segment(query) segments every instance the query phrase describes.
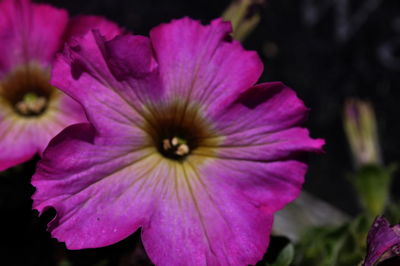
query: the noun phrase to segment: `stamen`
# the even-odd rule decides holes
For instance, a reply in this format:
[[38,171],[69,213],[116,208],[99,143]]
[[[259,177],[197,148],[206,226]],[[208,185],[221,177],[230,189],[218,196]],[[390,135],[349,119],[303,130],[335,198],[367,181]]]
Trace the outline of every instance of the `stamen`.
[[163,149],[166,151],[170,149],[172,148],[170,147],[172,147],[170,142],[169,139],[164,139],[163,142]]
[[180,156],[183,156],[188,154],[189,153],[189,149],[188,145],[184,144],[180,144],[177,149],[175,153]]
[[[193,159],[198,163],[208,159],[208,157],[195,156],[195,151],[204,149],[204,153],[214,155],[221,139],[216,129],[202,116],[201,106],[193,103],[188,104],[184,100],[176,99],[176,101],[166,102],[156,106],[148,106],[149,112],[146,116],[146,123],[144,123],[145,131],[149,132],[147,142],[155,148],[160,155],[169,160],[175,161],[182,164]],[[153,111],[152,108],[158,108]]]
[[179,139],[177,137],[173,137],[175,138],[172,138],[171,142],[173,146],[177,146],[179,142]]
[[190,149],[185,140],[177,137],[173,137],[172,139],[164,139],[163,142],[163,147],[164,151],[177,155],[182,157],[190,153]]
[[16,103],[15,107],[18,112],[23,115],[29,116],[30,115],[37,115],[41,113],[45,109],[47,104],[47,100],[46,98],[42,96],[38,96],[34,93],[29,93],[25,94],[22,100]]

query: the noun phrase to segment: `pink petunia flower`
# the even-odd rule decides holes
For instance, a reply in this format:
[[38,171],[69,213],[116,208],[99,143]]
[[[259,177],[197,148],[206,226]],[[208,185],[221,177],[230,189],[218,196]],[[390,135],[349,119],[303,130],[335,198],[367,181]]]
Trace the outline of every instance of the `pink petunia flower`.
[[378,263],[390,258],[397,256],[400,256],[400,225],[395,225],[391,226],[389,222],[383,217],[379,215],[375,220],[368,234],[367,241],[367,255],[362,265],[365,266],[370,266],[377,265]]
[[96,30],[88,34],[75,44],[68,46],[56,63],[53,72],[52,84],[61,88],[84,106],[89,122],[70,126],[52,140],[45,152],[32,181],[37,190],[34,195],[34,208],[41,212],[50,207],[56,208],[57,217],[48,225],[52,235],[71,249],[94,248],[112,244],[125,238],[141,227],[143,244],[151,260],[157,265],[241,265],[254,264],[261,259],[268,245],[274,213],[299,195],[307,165],[298,159],[302,152],[320,152],[323,140],[311,140],[306,129],[298,126],[305,118],[307,110],[292,90],[278,82],[255,85],[264,67],[255,52],[245,51],[239,42],[230,40],[231,24],[218,19],[206,26],[186,17],[152,29],[150,39],[142,36],[121,35],[108,42]]
[[82,35],[93,28],[99,29],[107,38],[111,38],[121,32],[116,25],[100,17],[90,16],[83,16],[69,19],[66,11],[43,4],[33,4],[28,0],[5,0],[0,2],[0,156],[0,171],[28,160],[37,153],[41,154],[52,137],[70,124],[87,121],[79,104],[49,84],[51,65],[56,53],[62,48],[63,44],[74,36]]

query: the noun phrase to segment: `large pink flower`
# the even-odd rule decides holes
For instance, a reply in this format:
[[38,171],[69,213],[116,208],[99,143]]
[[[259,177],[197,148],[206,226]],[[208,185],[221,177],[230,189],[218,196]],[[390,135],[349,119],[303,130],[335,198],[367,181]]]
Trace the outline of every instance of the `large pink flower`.
[[57,217],[48,225],[52,235],[65,243],[69,249],[93,248],[112,244],[125,238],[141,227],[144,246],[151,260],[158,265],[241,265],[254,264],[261,259],[268,245],[274,213],[299,195],[307,165],[298,159],[303,152],[319,152],[324,141],[310,139],[307,130],[298,126],[304,121],[307,110],[292,90],[278,82],[254,85],[263,70],[263,65],[256,53],[245,51],[239,43],[230,39],[231,25],[218,19],[207,26],[186,18],[161,25],[152,30],[150,39],[142,36],[121,35],[108,42],[96,31],[91,32],[74,45],[68,46],[54,67],[52,82],[83,105],[90,122],[71,126],[54,138],[48,146],[33,178],[33,185],[38,189],[33,197],[34,207],[41,212],[50,207],[56,208]]
[[0,154],[0,171],[30,159],[34,154],[42,152],[50,140],[54,136],[67,126],[74,123],[87,121],[79,104],[59,91],[49,84],[51,65],[56,53],[62,48],[63,44],[74,36],[82,35],[93,28],[99,29],[107,38],[111,38],[120,32],[116,25],[102,18],[93,16],[82,16],[70,20],[66,11],[43,4],[33,4],[28,0],[5,0],[0,3]]

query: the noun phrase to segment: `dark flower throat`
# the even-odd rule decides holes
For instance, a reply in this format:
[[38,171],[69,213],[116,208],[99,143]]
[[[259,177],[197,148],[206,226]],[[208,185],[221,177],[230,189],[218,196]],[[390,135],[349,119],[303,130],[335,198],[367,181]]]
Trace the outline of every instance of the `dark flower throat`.
[[41,69],[37,66],[30,64],[29,65],[23,66],[16,69],[5,77],[0,83],[0,98],[12,107],[12,108],[18,115],[29,118],[39,116],[46,111],[50,99],[55,89],[49,84],[49,74]]

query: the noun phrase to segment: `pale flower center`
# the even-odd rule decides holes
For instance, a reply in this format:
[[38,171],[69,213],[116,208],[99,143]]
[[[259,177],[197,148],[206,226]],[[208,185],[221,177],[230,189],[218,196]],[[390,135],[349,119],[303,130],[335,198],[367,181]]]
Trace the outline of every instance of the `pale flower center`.
[[47,105],[47,101],[46,97],[42,96],[39,96],[34,93],[28,93],[24,95],[22,100],[16,103],[15,106],[16,111],[23,115],[28,116],[33,115],[37,115],[43,112],[45,109]]
[[201,114],[200,106],[190,103],[185,102],[185,100],[180,101],[176,100],[165,104],[151,105],[147,107],[148,112],[144,113],[145,119],[144,129],[148,134],[150,145],[153,145],[161,155],[167,159],[183,163],[196,154],[201,154],[213,157],[220,139],[219,136],[212,126]]
[[172,139],[164,139],[163,142],[163,148],[166,153],[171,153],[182,157],[190,153],[190,149],[185,140],[177,137],[173,137]]
[[40,116],[45,112],[56,90],[49,84],[50,75],[49,71],[44,69],[36,63],[28,63],[28,64],[17,67],[8,73],[0,82],[0,100],[10,106],[16,114],[23,117],[30,118]]

